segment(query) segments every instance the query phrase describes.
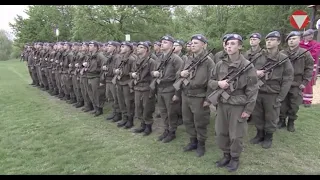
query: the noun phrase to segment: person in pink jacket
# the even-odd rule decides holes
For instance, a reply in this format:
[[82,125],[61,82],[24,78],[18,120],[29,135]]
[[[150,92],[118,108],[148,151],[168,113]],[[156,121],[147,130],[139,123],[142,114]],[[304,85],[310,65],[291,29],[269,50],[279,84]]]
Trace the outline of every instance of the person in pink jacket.
[[310,51],[311,54],[314,60],[314,64],[312,80],[310,81],[304,89],[303,96],[303,103],[305,107],[310,107],[312,103],[313,95],[313,85],[315,85],[316,84],[319,59],[320,47],[320,43],[314,40],[313,39],[314,34],[315,30],[311,29],[309,29],[303,33],[303,39],[300,43],[300,47],[306,49],[313,47]]

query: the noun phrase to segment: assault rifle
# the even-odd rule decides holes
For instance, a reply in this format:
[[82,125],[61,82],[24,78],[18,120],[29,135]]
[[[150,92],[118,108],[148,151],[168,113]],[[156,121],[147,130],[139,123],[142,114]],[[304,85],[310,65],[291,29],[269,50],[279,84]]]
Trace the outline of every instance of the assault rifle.
[[151,54],[147,59],[148,60],[144,60],[136,71],[135,74],[136,72],[137,76],[135,79],[131,79],[129,82],[130,93],[131,92],[133,92],[133,87],[137,84],[140,79],[140,74],[143,69],[147,64],[151,58]]
[[[265,75],[269,75],[270,72],[272,72],[272,70],[278,66],[279,66],[283,63],[288,59],[289,59],[289,56],[287,56],[287,57],[279,61],[267,68],[266,67],[270,65],[270,62],[265,65],[261,68],[259,69],[264,71],[264,75],[260,77],[259,76],[258,83],[259,87],[260,87],[264,84],[262,80],[261,80]],[[292,62],[296,60],[302,56],[302,55],[311,50],[314,46],[311,47],[293,59],[289,60]]]
[[[156,71],[160,71],[160,75],[159,77],[163,76],[162,75],[162,71],[165,66],[171,58],[171,56],[173,53],[175,49],[176,48],[173,48],[168,55],[166,60],[165,61],[161,61],[161,62],[157,69],[156,70]],[[159,78],[155,78],[151,81],[150,85],[150,89],[153,91],[155,91],[156,87],[156,83],[158,83],[159,85],[160,81]]]
[[[226,81],[230,84],[229,88],[232,93],[234,91],[233,86],[234,80],[241,76],[244,73],[251,68],[250,66],[260,57],[262,56],[262,52],[261,54],[251,61],[246,66],[242,68],[232,76],[228,79],[227,79],[229,75],[230,76],[234,71],[233,70],[231,71],[223,78],[221,80],[228,80]],[[218,104],[218,101],[221,95],[224,99],[228,100],[230,96],[226,91],[226,89],[221,89],[223,88],[218,87],[218,89],[212,92],[208,97],[208,99],[214,106]],[[259,51],[260,52],[262,49]]]
[[[190,65],[186,67],[183,71],[187,70],[189,73],[193,70],[199,65],[203,63],[206,59],[207,56],[214,51],[215,48],[214,48],[208,52],[204,57],[197,61],[193,61]],[[188,85],[189,84],[189,80],[188,82],[187,78],[180,77],[173,85],[176,90],[179,91],[181,87],[181,84],[184,83],[184,85]]]

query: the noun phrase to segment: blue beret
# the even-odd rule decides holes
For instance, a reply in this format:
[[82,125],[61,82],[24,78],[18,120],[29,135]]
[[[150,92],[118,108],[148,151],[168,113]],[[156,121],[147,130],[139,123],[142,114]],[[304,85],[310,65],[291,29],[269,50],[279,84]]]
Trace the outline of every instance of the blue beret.
[[230,40],[236,40],[243,41],[242,37],[238,34],[231,34],[225,39],[225,43],[226,42]]
[[150,41],[149,41],[145,41],[151,48],[152,44]]
[[176,40],[175,43],[177,43],[182,46],[184,46],[184,42],[181,40]]
[[132,49],[133,49],[133,45],[129,42],[128,41],[124,41],[120,44],[123,45],[125,45],[131,48]]
[[249,38],[256,38],[261,39],[261,37],[262,37],[260,33],[252,33]]
[[191,46],[192,42],[190,41],[189,40],[186,44],[186,46]]
[[164,36],[161,38],[161,42],[163,40],[171,41],[173,44],[175,40],[174,39],[174,38],[168,35]]
[[195,39],[199,40],[205,43],[207,43],[207,41],[206,37],[200,34],[196,34],[191,37],[191,42],[194,38]]
[[93,44],[93,45],[98,47],[99,45],[97,41],[91,41],[90,40],[89,45],[92,44]]
[[309,29],[307,30],[303,33],[303,36],[306,36],[314,34],[314,32],[317,30]]
[[279,32],[277,31],[273,31],[268,34],[267,35],[265,38],[266,39],[274,37],[279,38],[281,37]]
[[147,48],[149,48],[150,47],[148,43],[146,42],[139,42],[137,45],[137,46],[141,45]]
[[132,42],[130,43],[134,46],[137,46],[138,43],[134,42]]
[[108,45],[116,46],[117,47],[118,46],[118,42],[114,41],[110,41],[109,40]]
[[39,45],[43,46],[43,43],[42,42],[38,42],[37,45]]
[[222,39],[222,41],[224,41],[225,42],[229,35],[230,36],[232,34],[225,34]]
[[155,41],[154,44],[160,46],[161,46],[161,43],[159,41]]
[[301,33],[297,31],[293,31],[289,33],[285,40],[287,42],[290,37],[297,36],[301,36]]

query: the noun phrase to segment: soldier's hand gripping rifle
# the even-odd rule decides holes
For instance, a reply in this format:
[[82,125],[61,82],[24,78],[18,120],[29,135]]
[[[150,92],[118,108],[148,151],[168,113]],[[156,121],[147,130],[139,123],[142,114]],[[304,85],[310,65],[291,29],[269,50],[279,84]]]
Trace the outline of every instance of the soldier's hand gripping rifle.
[[120,73],[119,71],[119,74],[115,74],[111,82],[114,84],[116,84],[117,78],[119,79],[120,78],[122,73],[122,69],[125,63],[125,60],[122,60],[120,64],[117,69],[119,69]]
[[[229,88],[232,93],[234,90],[233,86],[234,80],[241,76],[244,73],[251,68],[250,66],[260,57],[263,55],[261,54],[258,56],[249,63],[244,67],[242,68],[232,76],[228,79],[227,79],[233,72],[234,71],[229,72],[225,77],[220,80],[227,80],[227,81],[229,84]],[[221,95],[224,99],[228,100],[230,96],[226,91],[228,89],[223,89],[219,87],[218,88],[218,89],[212,92],[208,97],[208,99],[214,106],[217,105],[220,97]]]
[[139,67],[135,72],[137,76],[137,77],[130,80],[128,84],[130,89],[130,92],[133,92],[133,89],[136,84],[137,84],[140,79],[140,75],[143,69],[148,63],[151,58],[151,53],[148,58],[144,61],[143,61]]
[[[273,70],[275,68],[278,66],[279,66],[283,63],[288,59],[289,59],[289,56],[287,56],[287,57],[279,61],[267,68],[266,67],[271,63],[268,63],[261,68],[259,69],[262,70],[263,70],[264,74],[263,76],[259,77],[258,82],[259,87],[261,87],[264,83],[261,79],[266,76],[268,77],[269,75]],[[293,59],[291,59],[291,63],[292,62],[298,59],[304,54],[312,49],[315,46],[313,46],[311,47]]]
[[[184,69],[183,70],[183,71],[187,70],[189,73],[205,61],[207,56],[214,51],[215,48],[213,48],[213,49],[209,51],[206,55],[199,60],[191,63],[191,64]],[[188,82],[187,77],[183,78],[185,77],[180,77],[173,85],[176,90],[179,91],[181,87],[181,84],[184,83],[184,85],[188,85],[189,84],[189,80]]]
[[[158,77],[161,77],[162,76],[162,72],[161,72],[165,66],[171,58],[171,56],[173,53],[175,49],[176,48],[173,48],[168,55],[166,60],[165,61],[161,61],[160,65],[158,67],[155,71],[160,71],[160,76]],[[150,88],[154,93],[156,89],[156,83],[159,83],[159,78],[157,77],[158,78],[154,78],[151,82],[150,84]]]

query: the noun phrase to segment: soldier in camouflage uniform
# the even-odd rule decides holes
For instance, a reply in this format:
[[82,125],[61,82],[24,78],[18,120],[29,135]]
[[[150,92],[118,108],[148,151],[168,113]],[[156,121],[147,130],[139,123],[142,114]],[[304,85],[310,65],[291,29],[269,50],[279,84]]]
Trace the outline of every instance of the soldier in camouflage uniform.
[[165,143],[169,142],[176,138],[175,133],[178,125],[178,115],[176,109],[178,108],[179,104],[172,99],[175,94],[175,90],[173,84],[176,79],[176,74],[183,64],[183,60],[180,57],[173,53],[167,62],[166,61],[170,52],[172,51],[174,42],[175,40],[170,36],[164,36],[161,40],[161,51],[164,53],[159,57],[159,61],[164,63],[163,68],[158,71],[157,70],[160,65],[160,63],[152,75],[156,80],[157,86],[156,88],[158,104],[161,116],[162,121],[164,124],[164,132],[158,137],[158,141],[162,141]]
[[291,86],[293,78],[293,68],[290,61],[288,59],[283,63],[273,69],[271,73],[265,74],[264,69],[271,66],[277,62],[288,57],[284,54],[279,52],[280,36],[280,32],[274,31],[269,33],[266,37],[266,45],[267,51],[264,52],[263,55],[254,62],[254,65],[257,70],[257,74],[263,83],[259,89],[259,93],[257,99],[255,108],[252,114],[252,119],[255,124],[257,131],[256,136],[249,141],[253,144],[261,143],[263,148],[270,148],[272,144],[273,134],[276,130],[279,119],[281,102],[284,100]]
[[228,55],[217,63],[212,73],[212,77],[208,84],[208,86],[214,90],[219,88],[224,89],[229,93],[230,97],[227,101],[221,96],[218,101],[217,115],[215,121],[215,125],[216,141],[219,147],[223,152],[223,158],[216,162],[217,167],[226,167],[230,171],[236,171],[239,166],[239,159],[243,149],[243,138],[246,134],[247,130],[247,120],[253,111],[258,93],[257,75],[253,65],[248,65],[251,67],[235,80],[234,84],[233,82],[234,91],[230,92],[229,89],[229,85],[227,80],[229,77],[225,80],[221,80],[230,72],[234,72],[234,74],[243,68],[247,66],[250,62],[243,57],[240,52],[242,48],[242,37],[237,34],[230,34],[225,40],[225,51]]
[[[190,151],[196,149],[197,156],[200,157],[204,155],[205,151],[205,142],[207,138],[207,127],[210,121],[210,113],[209,102],[207,102],[206,98],[211,90],[208,87],[208,82],[211,76],[211,72],[215,65],[213,61],[209,56],[204,57],[207,54],[205,48],[205,44],[207,44],[207,39],[202,35],[196,35],[191,37],[192,45],[191,49],[193,54],[194,55],[187,57],[184,64],[178,73],[179,78],[186,78],[188,84],[182,83],[181,87],[182,91],[180,97],[176,92],[175,99],[181,99],[182,105],[182,113],[183,119],[186,129],[186,131],[190,137],[190,142],[185,148],[184,146],[184,151]],[[196,68],[190,71],[184,70],[192,64],[201,60],[202,60],[202,63],[199,63]],[[205,58],[204,60],[201,59]]]
[[84,102],[84,106],[81,111],[88,112],[93,110],[93,105],[89,97],[88,90],[88,85],[87,70],[89,54],[89,43],[83,41],[81,51],[82,49],[82,57],[81,55],[79,59],[80,67],[80,86],[81,92]]
[[[45,57],[46,65],[47,63],[46,70],[46,76],[48,81],[49,87],[49,91],[47,92],[51,95],[53,95],[54,89],[53,83],[54,84],[52,77],[52,64],[53,58],[55,54],[55,52],[53,48],[54,44],[52,43],[48,43],[48,49],[47,53]],[[52,58],[52,62],[51,60]]]
[[100,76],[103,64],[107,61],[107,59],[102,53],[98,52],[99,43],[92,41],[89,44],[89,49],[90,53],[88,62],[87,71],[86,70],[88,81],[88,94],[91,101],[93,105],[94,111],[93,113],[95,117],[99,116],[103,114],[103,108],[105,100],[105,92],[106,88],[104,83],[103,85],[100,80]]
[[56,85],[58,89],[59,92],[58,97],[60,99],[64,98],[65,96],[62,86],[62,55],[64,52],[64,47],[63,49],[64,43],[65,42],[59,42],[57,46],[57,52],[55,56],[55,62],[56,64],[55,69],[55,73]]
[[65,96],[64,100],[67,100],[68,103],[75,101],[75,96],[72,87],[72,83],[70,73],[71,63],[73,60],[73,53],[71,49],[72,44],[68,42],[65,42],[63,47],[65,51],[63,52],[62,57],[62,61],[60,62],[62,67],[62,88],[64,92]]
[[281,52],[289,57],[293,66],[294,70],[294,78],[289,91],[283,102],[281,104],[279,121],[278,128],[286,127],[286,120],[288,116],[288,123],[287,130],[291,132],[295,132],[294,121],[298,118],[297,114],[299,110],[299,107],[302,103],[302,93],[305,86],[312,80],[313,64],[314,64],[312,55],[309,51],[304,54],[299,56],[307,50],[299,47],[299,44],[301,35],[298,31],[293,31],[287,36],[286,41],[288,44],[289,48],[281,51]]
[[[151,52],[152,54],[151,53],[151,58],[155,60],[157,64],[158,63],[159,63],[158,59],[162,54],[160,47],[161,47],[161,43],[159,41],[155,41],[153,45],[153,52]],[[160,117],[160,112],[158,106],[158,105],[156,105],[155,112],[155,116],[156,118],[160,118],[161,116]],[[156,103],[158,104],[157,101],[157,96],[156,99]]]
[[125,126],[126,129],[131,128],[133,125],[134,103],[134,96],[133,92],[130,91],[129,84],[130,78],[130,74],[129,74],[135,61],[137,57],[133,53],[133,47],[131,43],[127,42],[122,42],[121,46],[121,50],[117,59],[115,63],[114,69],[114,73],[115,75],[112,83],[116,86],[118,101],[121,113],[122,113],[122,121],[117,124],[118,127],[122,127]]
[[116,85],[115,85],[111,82],[114,75],[113,69],[119,55],[117,52],[117,43],[114,41],[109,41],[108,44],[108,52],[107,60],[103,65],[103,72],[101,77],[100,78],[103,84],[106,84],[106,94],[109,90],[111,92],[113,97],[112,106],[112,112],[106,118],[106,120],[112,120],[113,122],[117,122],[121,120],[122,120],[122,115],[119,106],[118,99],[116,91]]
[[[259,56],[262,52],[260,51],[261,49],[260,45],[261,39],[261,34],[257,33],[253,33],[249,36],[249,40],[251,48],[247,51],[244,53],[243,54],[244,57],[250,61],[254,59]],[[249,121],[251,125],[252,124],[254,123],[250,120],[252,119],[251,117],[251,115],[248,120],[248,123]]]
[[191,48],[192,42],[190,41],[186,43],[186,54],[185,54],[187,57],[192,56]]
[[132,87],[129,87],[134,89],[135,113],[135,118],[141,121],[141,126],[133,131],[136,133],[142,133],[142,131],[144,136],[146,136],[153,132],[152,131],[153,118],[152,115],[155,109],[155,98],[154,94],[150,92],[150,88],[149,85],[152,79],[151,72],[154,71],[157,64],[155,60],[151,58],[150,53],[150,48],[147,43],[143,42],[139,42],[137,49],[137,60],[133,64],[130,75],[133,80]]
[[80,79],[78,75],[79,73],[79,55],[80,51],[79,49],[81,45],[80,43],[75,42],[72,47],[73,55],[74,55],[72,60],[70,64],[71,64],[70,70],[71,76],[72,85],[74,94],[75,94],[75,101],[72,102],[75,107],[77,106],[78,108],[83,106],[83,101],[81,93],[80,84]]
[[260,54],[259,52],[261,49],[260,45],[259,45],[261,41],[261,34],[257,33],[252,33],[249,38],[250,38],[249,43],[250,41],[250,46],[251,46],[249,50],[244,53],[243,56],[250,61],[252,60]]
[[[188,58],[186,55],[183,55],[182,51],[184,44],[185,43],[181,40],[175,40],[174,45],[175,49],[173,53],[175,53],[177,55],[185,62]],[[182,113],[182,108],[181,101],[176,102],[179,103],[177,111],[178,115],[178,125],[182,125],[183,124]],[[181,99],[181,96],[180,96],[177,98]]]
[[230,34],[227,34],[223,36],[222,40],[223,50],[222,50],[218,52],[214,55],[214,59],[213,59],[216,65],[221,59],[224,59],[227,55],[226,51],[225,50],[225,41]]

